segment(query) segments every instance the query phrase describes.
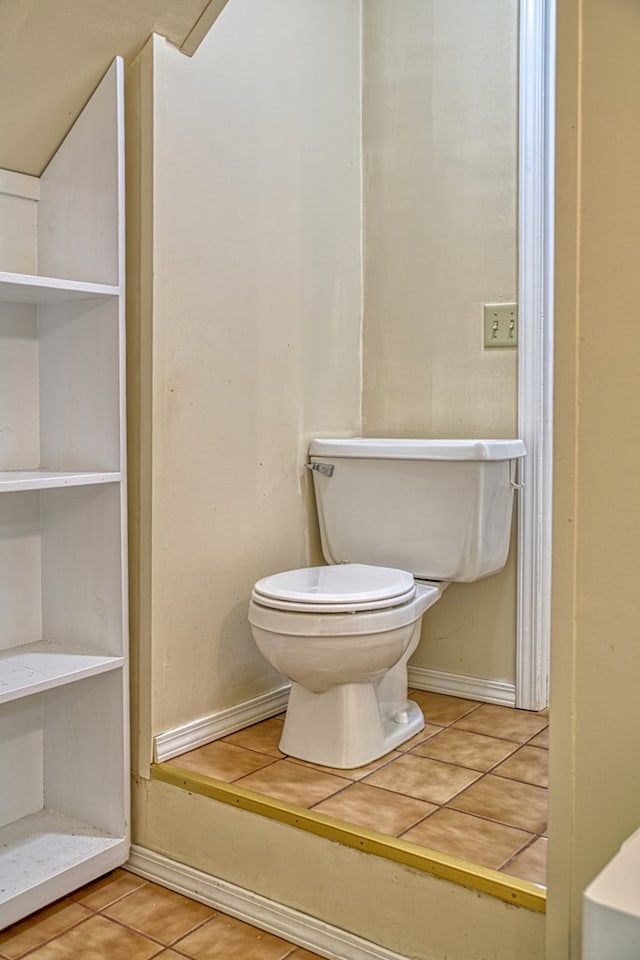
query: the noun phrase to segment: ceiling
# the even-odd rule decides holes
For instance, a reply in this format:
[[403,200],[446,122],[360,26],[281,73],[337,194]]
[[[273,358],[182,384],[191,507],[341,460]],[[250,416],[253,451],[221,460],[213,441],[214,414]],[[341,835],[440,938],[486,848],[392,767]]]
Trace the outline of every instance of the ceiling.
[[228,0],[63,0],[0,0],[0,168],[39,176],[115,56],[120,55],[129,63],[154,32],[163,35],[189,55],[193,53]]

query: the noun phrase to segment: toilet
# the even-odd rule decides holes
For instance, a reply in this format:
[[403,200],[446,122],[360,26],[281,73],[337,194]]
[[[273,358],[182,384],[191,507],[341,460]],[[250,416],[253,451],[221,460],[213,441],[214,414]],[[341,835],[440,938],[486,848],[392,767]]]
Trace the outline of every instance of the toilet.
[[438,600],[450,582],[471,582],[495,573],[504,566],[508,554],[517,464],[526,453],[522,440],[314,439],[309,454],[325,565],[274,573],[256,582],[248,609],[253,639],[266,661],[292,682],[279,749],[287,755],[325,766],[346,769],[362,766],[386,754],[418,733],[425,726],[422,711],[407,695],[407,663],[419,643],[423,613]]

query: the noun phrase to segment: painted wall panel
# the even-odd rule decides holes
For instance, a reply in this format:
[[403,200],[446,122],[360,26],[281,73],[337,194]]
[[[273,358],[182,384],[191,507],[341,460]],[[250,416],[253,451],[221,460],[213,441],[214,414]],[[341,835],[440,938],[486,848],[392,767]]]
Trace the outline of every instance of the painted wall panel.
[[[640,459],[635,439],[639,430],[637,305],[640,297],[640,276],[636,268],[640,217],[637,159],[640,151],[640,120],[635,106],[640,90],[640,10],[633,4],[603,5],[596,0],[572,1],[558,5],[558,54],[556,200],[556,271],[554,523],[551,680],[550,871],[547,960],[577,960],[581,955],[581,902],[584,889],[640,823],[640,768],[635,760],[640,717],[639,684],[640,595],[636,586],[640,560],[640,515],[636,481]],[[615,326],[616,337],[607,336],[610,321]]]
[[271,690],[281,682],[254,647],[246,617],[251,585],[263,574],[307,563],[313,550],[313,528],[309,529],[310,485],[303,467],[308,439],[318,432],[358,432],[360,421],[361,248],[359,3],[237,0],[226,8],[193,59],[188,59],[157,37],[154,46],[154,257],[152,364],[152,703],[154,733]]
[[[364,133],[364,316],[363,419],[368,436],[511,437],[516,431],[516,351],[483,349],[482,303],[516,300],[517,264],[517,0],[463,0],[454,4],[439,0],[370,0],[363,7]],[[513,558],[503,573],[470,587],[454,585],[425,617],[424,639],[413,660],[417,666],[472,676],[514,681],[515,671],[515,564]]]

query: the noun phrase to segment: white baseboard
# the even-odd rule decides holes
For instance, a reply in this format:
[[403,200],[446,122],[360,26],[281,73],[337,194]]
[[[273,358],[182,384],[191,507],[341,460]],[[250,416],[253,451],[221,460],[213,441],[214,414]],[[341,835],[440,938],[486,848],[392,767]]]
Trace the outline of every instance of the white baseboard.
[[286,709],[289,691],[289,683],[274,690],[251,699],[239,705],[228,708],[157,735],[154,739],[154,762],[162,762],[275,715]]
[[309,951],[334,960],[407,960],[400,955],[330,924],[223,880],[139,846],[132,846],[129,862],[124,867],[136,874],[221,911],[226,914],[264,930]]
[[[225,709],[157,735],[154,739],[154,762],[162,762],[282,712],[286,709],[290,685],[286,684],[281,687],[236,706]],[[408,671],[409,687],[490,703],[508,706],[515,706],[515,685],[509,682],[478,678],[444,672],[410,665]]]
[[409,687],[458,697],[507,706],[515,707],[515,684],[510,682],[471,677],[409,665],[408,672]]

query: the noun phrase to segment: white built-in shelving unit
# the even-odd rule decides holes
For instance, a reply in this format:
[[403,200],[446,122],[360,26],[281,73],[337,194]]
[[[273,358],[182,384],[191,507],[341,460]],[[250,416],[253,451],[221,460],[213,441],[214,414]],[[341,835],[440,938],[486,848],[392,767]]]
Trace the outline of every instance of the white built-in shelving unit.
[[124,225],[123,72],[121,60],[115,61],[40,178],[0,171],[0,337],[0,929],[124,862],[129,854],[125,441],[124,418]]

